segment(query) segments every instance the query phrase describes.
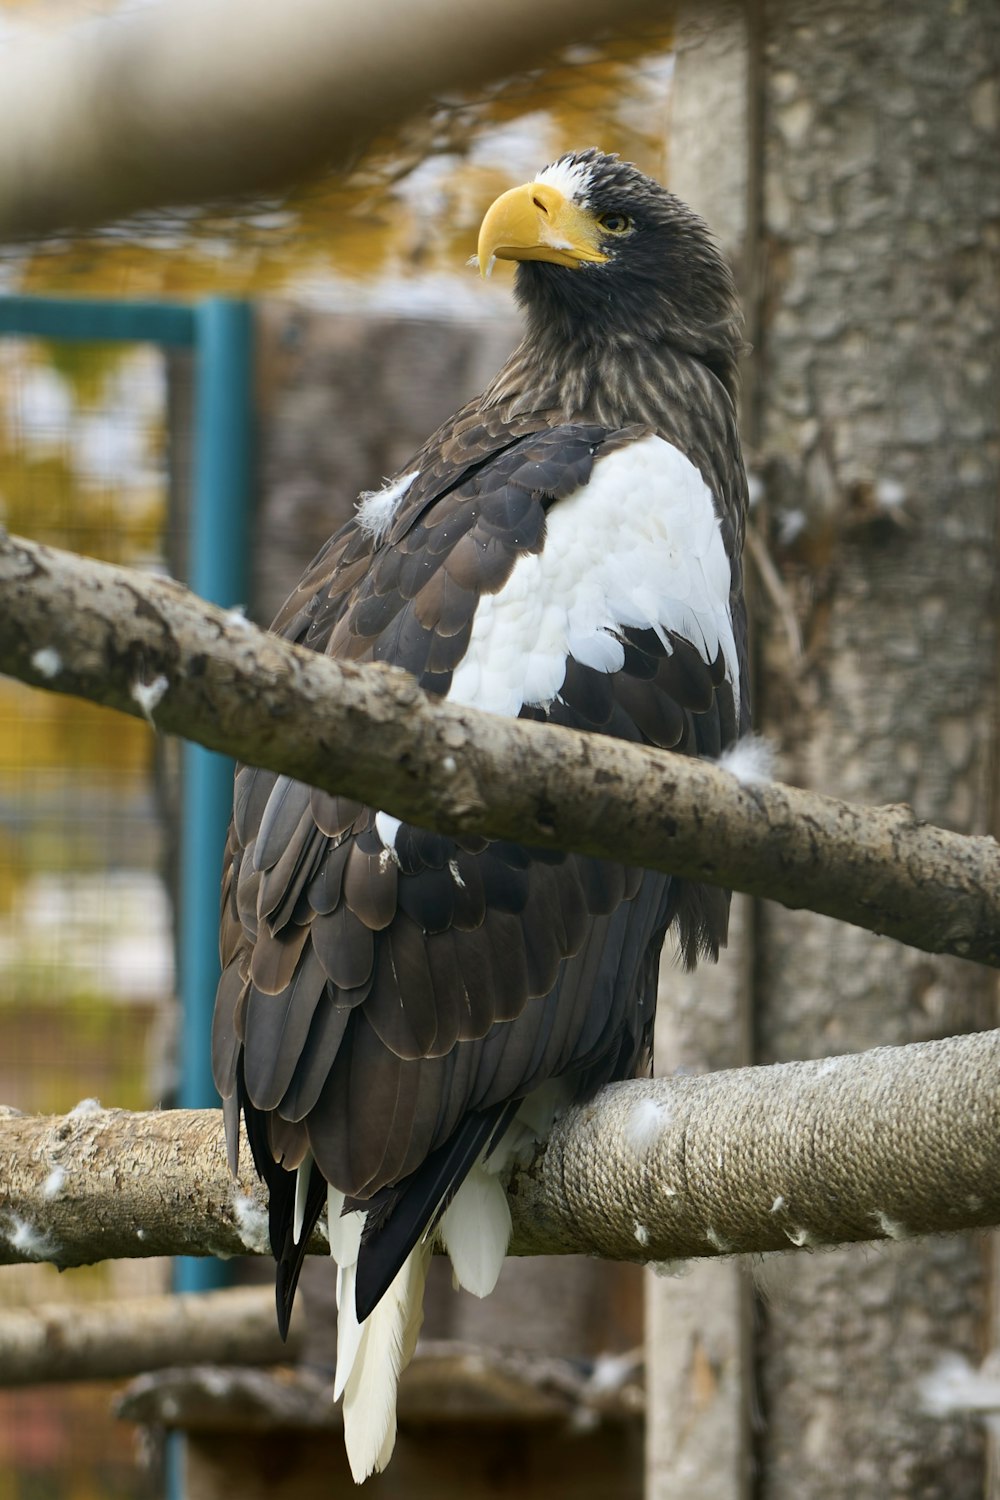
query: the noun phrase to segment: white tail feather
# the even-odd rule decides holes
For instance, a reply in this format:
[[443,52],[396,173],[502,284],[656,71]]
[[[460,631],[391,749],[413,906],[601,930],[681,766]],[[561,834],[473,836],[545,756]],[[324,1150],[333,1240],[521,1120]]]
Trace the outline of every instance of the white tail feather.
[[355,1282],[361,1235],[366,1216],[365,1212],[355,1211],[343,1214],[344,1194],[330,1186],[328,1190],[328,1234],[331,1254],[338,1266],[336,1292],[338,1312],[337,1339],[337,1361],[334,1388],[334,1400],[340,1400],[356,1358],[362,1335],[355,1313]]
[[[339,1336],[337,1381],[344,1389],[344,1436],[352,1475],[359,1484],[375,1470],[383,1470],[393,1451],[396,1431],[396,1399],[399,1375],[412,1355],[422,1320],[422,1301],[431,1252],[430,1244],[420,1244],[410,1253],[390,1287],[360,1329],[360,1337],[356,1338],[348,1326],[345,1345],[356,1345],[346,1380],[340,1362]],[[354,1266],[342,1272],[343,1283],[338,1322],[357,1325],[354,1304]]]
[[481,1299],[494,1290],[503,1265],[511,1232],[511,1217],[505,1193],[498,1178],[477,1163],[471,1170],[441,1220],[439,1233],[452,1262],[455,1278],[458,1284]]
[[331,1256],[339,1266],[354,1264],[358,1257],[361,1233],[366,1215],[359,1210],[343,1214],[345,1195],[334,1187],[328,1187],[328,1238]]
[[294,1243],[298,1245],[301,1239],[305,1213],[307,1196],[313,1162],[313,1155],[308,1149],[297,1170],[296,1177],[293,1232]]
[[336,1294],[338,1310],[337,1339],[337,1358],[333,1397],[335,1402],[341,1398],[355,1363],[362,1340],[363,1326],[357,1322],[355,1307],[356,1265],[351,1264],[338,1269]]
[[396,1399],[399,1376],[413,1355],[423,1317],[423,1293],[433,1245],[440,1237],[451,1258],[458,1283],[479,1297],[489,1295],[499,1278],[511,1231],[511,1220],[502,1181],[514,1160],[547,1134],[554,1114],[569,1092],[564,1080],[556,1080],[531,1095],[486,1162],[479,1160],[466,1177],[434,1233],[412,1250],[383,1298],[362,1325],[357,1321],[355,1294],[360,1241],[366,1215],[362,1209],[342,1214],[344,1195],[331,1187],[328,1196],[328,1229],[331,1254],[337,1263],[338,1344],[334,1399],[344,1398],[344,1435],[351,1471],[357,1484],[386,1466],[393,1452],[396,1435]]

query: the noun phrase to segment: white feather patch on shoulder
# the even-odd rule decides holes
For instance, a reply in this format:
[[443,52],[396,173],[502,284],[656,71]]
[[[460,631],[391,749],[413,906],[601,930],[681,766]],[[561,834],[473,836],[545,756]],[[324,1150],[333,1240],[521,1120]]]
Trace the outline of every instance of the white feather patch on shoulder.
[[381,490],[361,492],[356,509],[358,523],[362,531],[373,538],[376,544],[380,542],[388,530],[400,504],[414,480],[418,477],[419,471],[412,471],[393,482],[387,483]]
[[623,666],[624,650],[615,633],[623,627],[654,629],[664,640],[671,631],[691,642],[710,662],[722,651],[726,675],[739,702],[739,665],[730,609],[731,571],[711,493],[699,470],[678,448],[651,434],[596,460],[589,483],[549,508],[544,550],[519,558],[502,590],[479,600],[467,651],[453,674],[449,700],[513,718],[525,704],[547,707],[561,690],[568,655],[600,671],[614,672]]
[[505,1192],[496,1175],[487,1171],[478,1162],[470,1171],[441,1219],[438,1232],[451,1261],[456,1281],[465,1289],[481,1299],[494,1290],[502,1268],[511,1234],[511,1218]]

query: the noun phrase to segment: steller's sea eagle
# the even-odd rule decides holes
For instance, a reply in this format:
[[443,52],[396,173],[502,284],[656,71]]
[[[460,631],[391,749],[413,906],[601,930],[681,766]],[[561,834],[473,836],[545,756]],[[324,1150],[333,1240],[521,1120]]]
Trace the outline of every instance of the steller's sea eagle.
[[[234,1168],[242,1111],[257,1170],[268,1183],[280,1326],[286,1329],[306,1241],[325,1207],[338,1274],[337,1395],[343,1394],[346,1448],[356,1480],[384,1467],[394,1447],[397,1374],[414,1350],[432,1239],[444,1243],[459,1283],[480,1296],[495,1286],[511,1228],[502,1180],[515,1155],[546,1135],[559,1108],[649,1064],[660,947],[671,925],[688,964],[726,941],[728,893],[613,862],[473,837],[449,838],[271,772],[244,766],[238,769],[220,905],[222,972],[214,1021],[214,1065]],[[477,257],[485,275],[496,257],[514,260],[526,335],[485,392],[448,419],[386,487],[361,497],[355,516],[324,546],[273,624],[280,636],[341,659],[405,667],[428,692],[492,713],[533,719],[714,758],[750,725],[741,563],[746,496],[735,403],[742,324],[731,275],[700,217],[633,166],[593,149],[565,156],[495,202],[482,222]]]

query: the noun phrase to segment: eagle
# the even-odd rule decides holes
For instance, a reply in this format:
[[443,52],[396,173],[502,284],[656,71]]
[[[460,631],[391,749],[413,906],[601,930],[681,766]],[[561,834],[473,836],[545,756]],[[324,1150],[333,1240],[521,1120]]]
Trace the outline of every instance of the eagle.
[[[513,1163],[545,1138],[559,1110],[649,1066],[660,951],[669,928],[686,963],[717,954],[727,932],[729,892],[617,862],[473,836],[449,837],[265,769],[238,766],[221,895],[221,968],[213,1030],[214,1076],[223,1101],[230,1162],[235,1172],[242,1114],[257,1171],[268,1185],[279,1324],[286,1331],[306,1244],[324,1209],[338,1278],[337,1397],[343,1396],[346,1449],[356,1482],[385,1467],[395,1443],[397,1378],[414,1350],[430,1256],[435,1245],[448,1252],[458,1284],[483,1297],[496,1285],[512,1227],[503,1185]],[[284,638],[343,661],[391,663],[409,672],[427,693],[486,712],[555,724],[694,756],[717,757],[750,728],[741,556],[747,496],[735,408],[743,323],[731,273],[702,219],[634,166],[593,148],[565,155],[493,203],[481,225],[476,259],[484,276],[497,259],[513,260],[525,336],[486,390],[445,422],[395,477],[361,497],[353,517],[321,549],[271,627]]]

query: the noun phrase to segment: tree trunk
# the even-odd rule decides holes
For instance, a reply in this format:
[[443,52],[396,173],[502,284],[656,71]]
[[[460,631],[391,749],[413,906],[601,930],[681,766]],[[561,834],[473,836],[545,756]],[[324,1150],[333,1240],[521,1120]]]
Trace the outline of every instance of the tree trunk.
[[[680,1277],[646,1273],[647,1393],[646,1478],[648,1500],[672,1500],[679,1495],[697,1495],[699,1500],[748,1500],[751,1480],[751,1286],[742,1264],[731,1258],[685,1266]],[[753,148],[750,104],[752,40],[747,7],[735,0],[683,4],[678,15],[669,132],[670,188],[705,217],[734,267],[746,305],[755,245],[748,225]],[[665,954],[661,969],[656,1026],[656,1071],[661,1077],[679,1068],[694,1072],[746,1066],[750,1061],[752,902],[737,895],[732,907],[728,947],[715,970],[705,965],[688,976]]]
[[21,1308],[5,1307],[0,1326],[0,1382],[5,1387],[111,1379],[182,1365],[275,1365],[293,1360],[301,1350],[303,1316],[299,1316],[286,1342],[279,1335],[274,1314],[274,1299],[269,1289],[236,1288],[200,1294],[164,1294],[71,1305],[53,1302]]
[[[763,620],[764,661],[757,721],[782,744],[786,778],[855,801],[909,801],[920,816],[966,832],[993,832],[997,710],[996,506],[1000,329],[998,76],[1000,12],[993,0],[948,7],[903,0],[822,4],[777,0],[767,5],[763,95],[763,228],[768,276],[760,312],[758,407],[772,543],[806,646],[804,659],[790,660],[778,621]],[[769,1274],[760,1348],[764,1422],[757,1452],[766,1500],[911,1497],[971,1500],[984,1494],[983,1433],[973,1422],[934,1420],[921,1412],[916,1381],[950,1351],[978,1362],[988,1344],[989,1246],[983,1238],[953,1237],[784,1260]],[[996,976],[769,905],[762,910],[757,945],[758,1060],[799,1058],[934,1037],[991,1024]]]

